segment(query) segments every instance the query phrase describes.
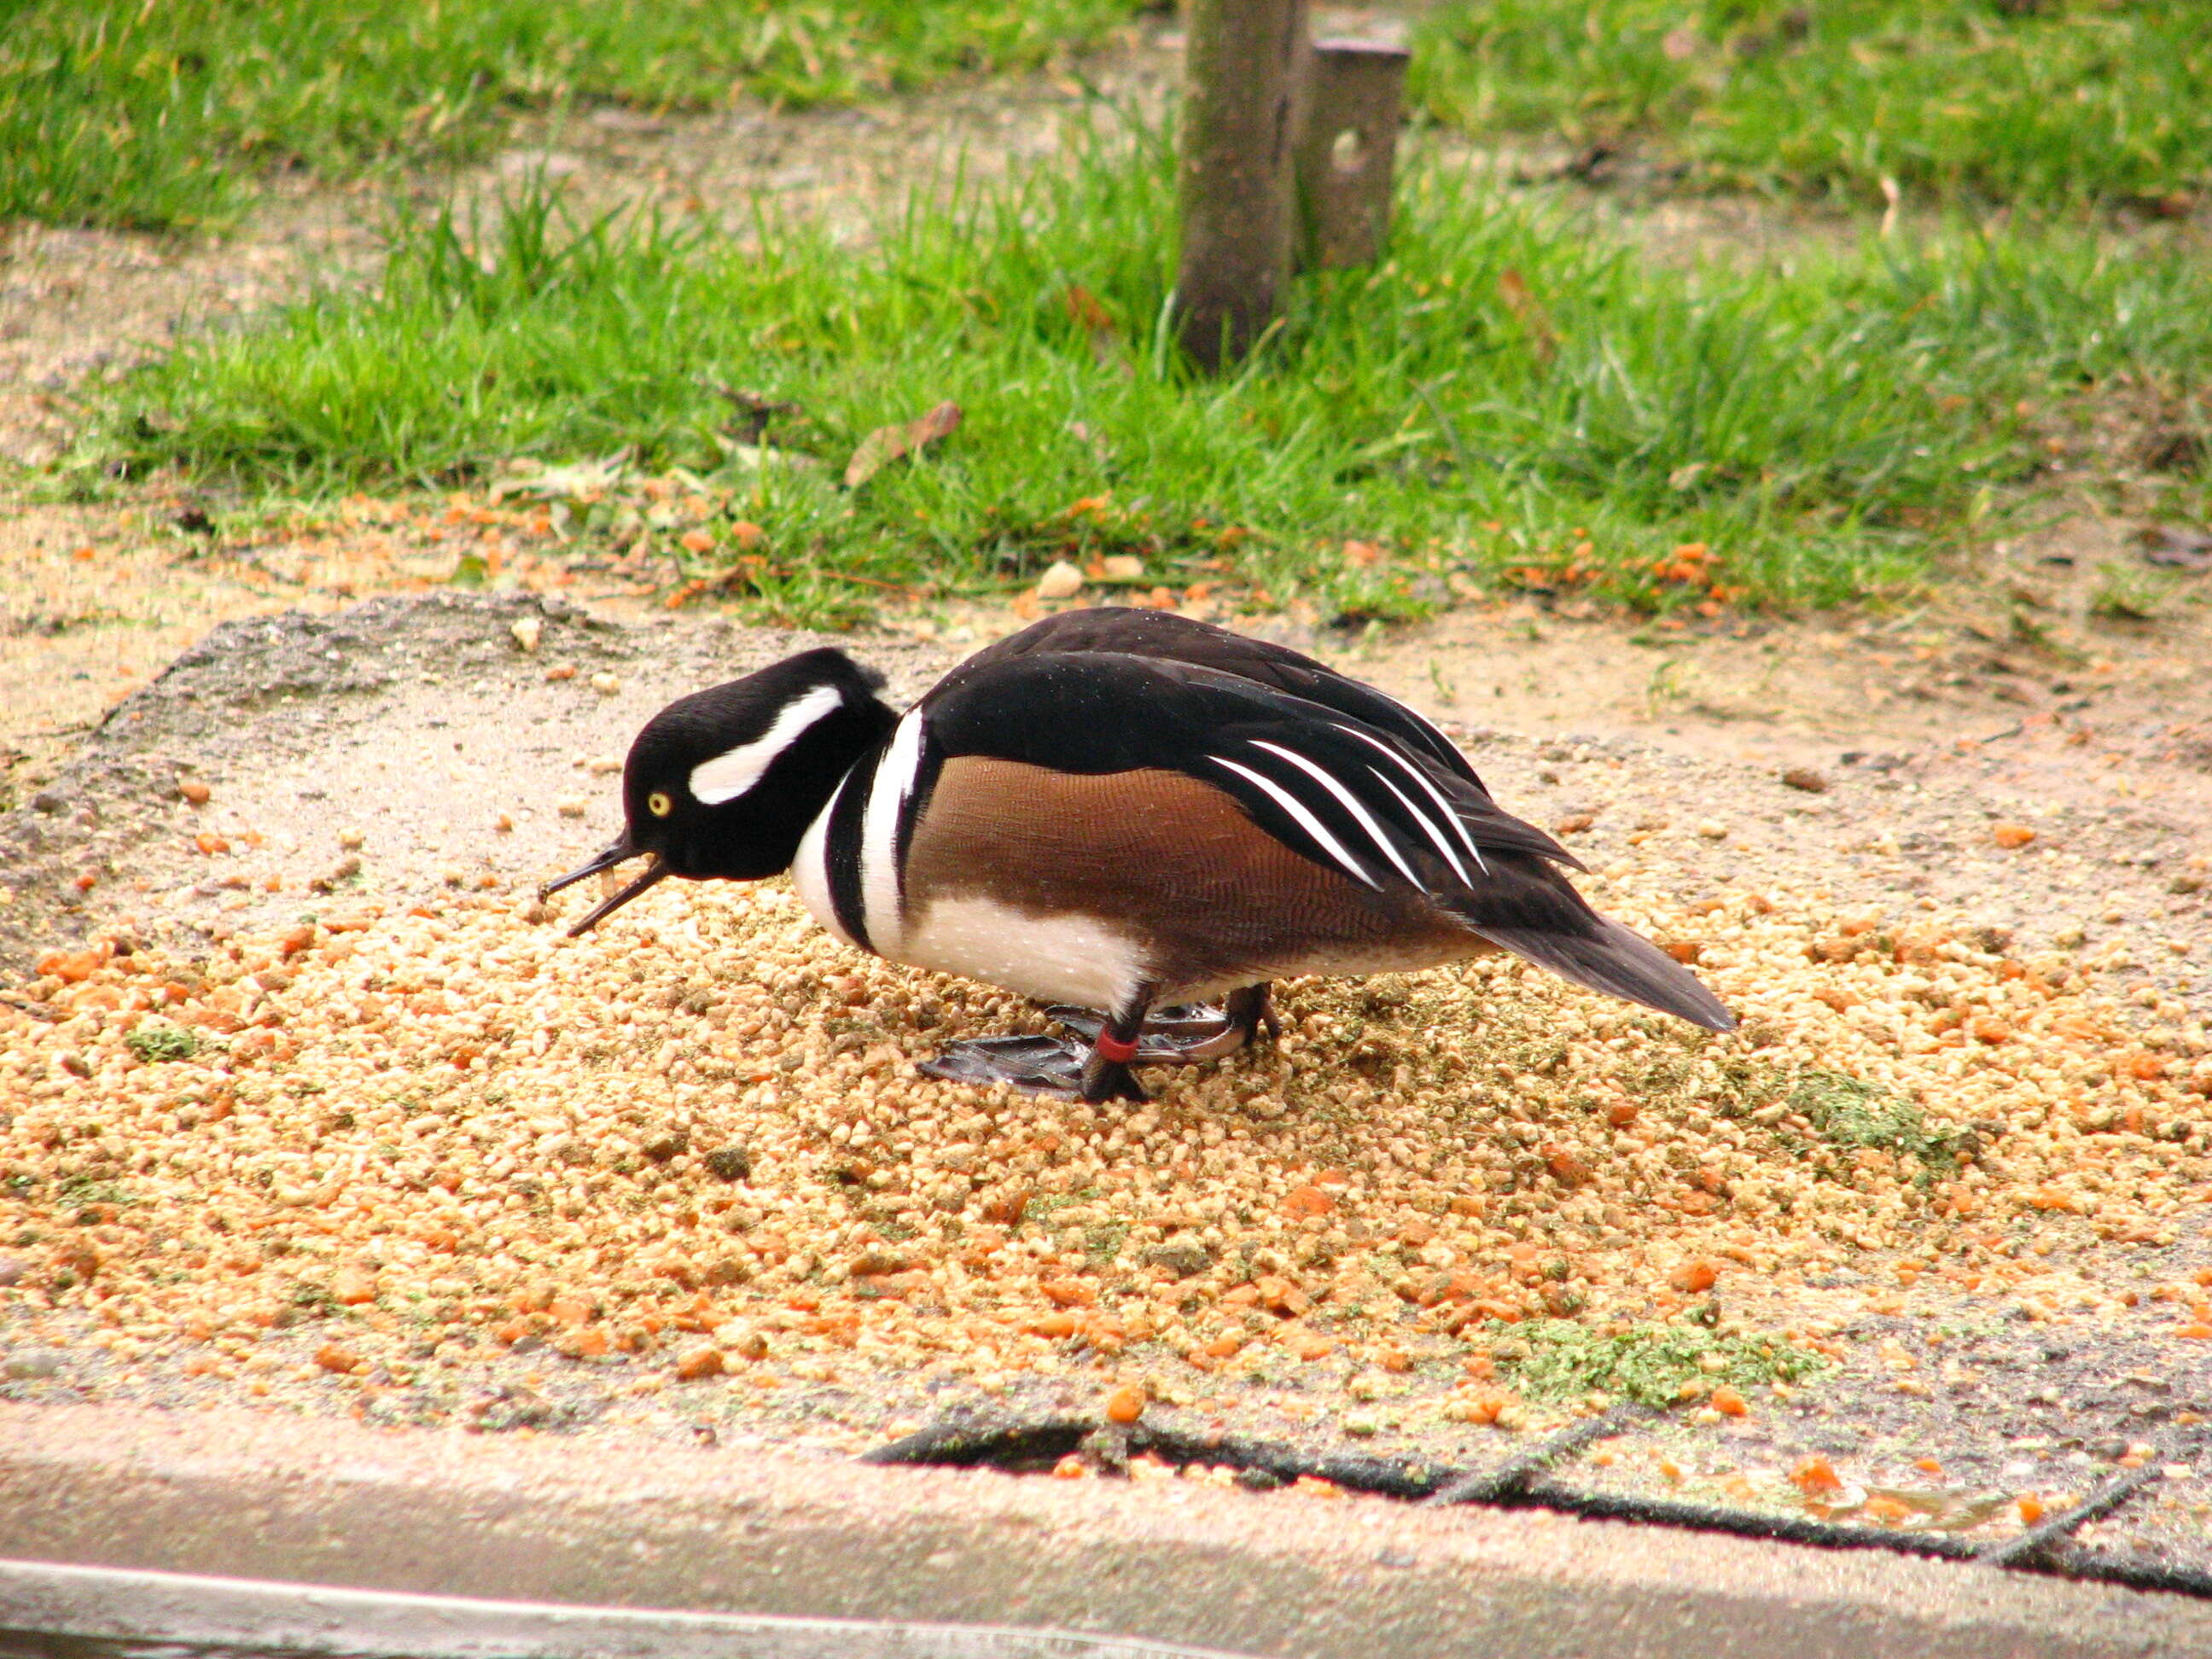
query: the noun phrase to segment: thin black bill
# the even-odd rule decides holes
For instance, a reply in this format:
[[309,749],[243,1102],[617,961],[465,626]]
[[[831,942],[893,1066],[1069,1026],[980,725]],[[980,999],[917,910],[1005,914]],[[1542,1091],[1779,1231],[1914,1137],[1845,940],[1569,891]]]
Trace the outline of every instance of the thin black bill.
[[[605,916],[640,896],[672,872],[655,855],[645,871],[623,887],[598,903],[567,931],[572,939],[591,930]],[[542,885],[538,893],[541,902],[553,894],[583,879],[601,873],[641,854],[625,835],[596,854],[584,865]]]

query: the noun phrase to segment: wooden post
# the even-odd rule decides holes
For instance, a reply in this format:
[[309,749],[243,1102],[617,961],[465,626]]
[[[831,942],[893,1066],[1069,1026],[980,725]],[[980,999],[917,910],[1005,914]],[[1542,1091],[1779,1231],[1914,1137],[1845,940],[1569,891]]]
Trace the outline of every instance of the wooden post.
[[1197,362],[1210,371],[1245,353],[1277,313],[1291,274],[1297,219],[1295,155],[1309,48],[1305,0],[1188,0],[1185,93],[1179,188],[1182,243],[1177,283],[1178,326],[1182,344]]
[[1401,47],[1350,40],[1326,40],[1313,46],[1310,99],[1297,150],[1297,169],[1305,223],[1301,264],[1311,269],[1368,264],[1379,258],[1388,236],[1397,132],[1408,52]]

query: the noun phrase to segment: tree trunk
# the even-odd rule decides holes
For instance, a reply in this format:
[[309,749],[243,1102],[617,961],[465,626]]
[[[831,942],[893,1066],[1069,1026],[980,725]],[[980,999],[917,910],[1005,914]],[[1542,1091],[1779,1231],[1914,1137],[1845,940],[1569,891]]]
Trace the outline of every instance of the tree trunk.
[[1297,216],[1295,164],[1309,49],[1305,0],[1188,0],[1185,94],[1179,188],[1182,244],[1177,283],[1178,325],[1182,344],[1196,362],[1211,371],[1243,355],[1275,318],[1290,280]]

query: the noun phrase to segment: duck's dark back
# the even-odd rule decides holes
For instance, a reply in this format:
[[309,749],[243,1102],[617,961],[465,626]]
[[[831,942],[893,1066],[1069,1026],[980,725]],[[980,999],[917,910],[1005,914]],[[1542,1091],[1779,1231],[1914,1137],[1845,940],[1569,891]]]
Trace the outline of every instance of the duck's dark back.
[[1431,723],[1382,692],[1291,648],[1167,611],[1129,607],[1098,607],[1058,612],[988,647],[952,670],[930,695],[936,697],[979,671],[1010,659],[1061,653],[1109,653],[1188,663],[1272,687],[1343,714],[1390,736],[1481,787],[1481,781],[1456,746]]

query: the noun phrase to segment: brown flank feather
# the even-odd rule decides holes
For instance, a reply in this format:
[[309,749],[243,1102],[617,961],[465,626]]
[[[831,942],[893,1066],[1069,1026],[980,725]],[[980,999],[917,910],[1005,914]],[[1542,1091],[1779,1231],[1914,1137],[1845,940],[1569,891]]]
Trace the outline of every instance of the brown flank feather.
[[965,755],[946,761],[915,833],[906,870],[908,906],[919,915],[935,897],[982,896],[1040,917],[1074,913],[1102,918],[1126,929],[1145,952],[1162,1002],[1202,1000],[1237,987],[1282,977],[1417,970],[1505,950],[1582,985],[1724,1031],[1735,1024],[1723,1005],[1697,978],[1633,931],[1593,911],[1562,873],[1533,855],[1492,851],[1474,888],[1446,875],[1433,892],[1391,878],[1377,891],[1306,857],[1269,836],[1224,792],[1180,773],[1152,769],[1079,775],[1006,760]]
[[938,896],[981,896],[1040,916],[1071,913],[1098,915],[1126,927],[1146,950],[1168,1002],[1289,975],[1412,970],[1486,953],[1493,948],[1429,896],[1396,882],[1376,892],[1299,854],[1260,829],[1226,793],[1179,773],[1153,769],[1074,775],[1004,760],[959,756],[945,762],[913,842],[907,866],[908,906],[918,914]]

